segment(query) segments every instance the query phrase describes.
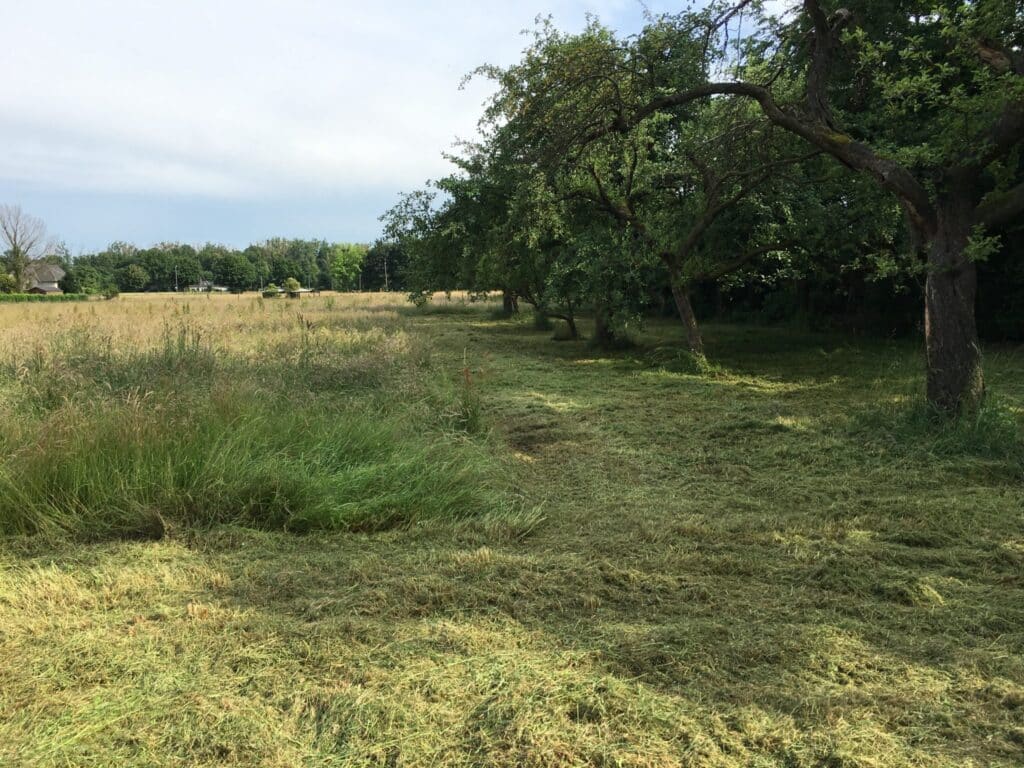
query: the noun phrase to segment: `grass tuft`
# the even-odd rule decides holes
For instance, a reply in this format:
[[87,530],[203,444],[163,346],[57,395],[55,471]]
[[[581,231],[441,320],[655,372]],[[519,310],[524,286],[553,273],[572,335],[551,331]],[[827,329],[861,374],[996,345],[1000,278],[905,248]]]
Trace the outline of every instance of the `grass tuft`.
[[1018,463],[1024,474],[1024,434],[1014,410],[994,396],[989,396],[975,413],[952,419],[938,411],[919,397],[908,397],[886,407],[875,404],[859,413],[853,421],[853,430],[867,441],[880,444],[886,444],[902,452],[944,459],[973,458]]
[[297,409],[284,402],[268,402],[256,393],[238,390],[201,405],[166,404],[152,409],[145,403],[129,403],[97,413],[70,404],[39,423],[17,425],[20,446],[0,466],[0,533],[65,533],[87,538],[144,536],[173,527],[230,524],[304,532],[316,529],[379,530],[428,520],[452,520],[500,507],[487,455],[469,445],[445,443],[432,445],[403,433],[400,421],[358,412],[327,412],[314,408]]

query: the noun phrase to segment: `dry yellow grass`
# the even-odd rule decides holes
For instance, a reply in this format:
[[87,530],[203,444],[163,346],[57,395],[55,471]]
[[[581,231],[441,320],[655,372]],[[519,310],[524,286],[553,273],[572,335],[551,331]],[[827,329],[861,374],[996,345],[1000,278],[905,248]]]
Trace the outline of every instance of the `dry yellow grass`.
[[126,294],[112,301],[18,304],[0,304],[0,354],[9,359],[15,351],[22,357],[25,350],[46,349],[53,340],[84,333],[117,349],[147,349],[161,344],[169,328],[174,330],[184,322],[221,350],[249,354],[290,341],[296,343],[302,332],[304,318],[318,331],[340,331],[355,339],[368,330],[400,330],[400,311],[406,304],[399,294],[325,294],[294,300],[282,298],[265,300],[251,294],[233,295],[211,294]]

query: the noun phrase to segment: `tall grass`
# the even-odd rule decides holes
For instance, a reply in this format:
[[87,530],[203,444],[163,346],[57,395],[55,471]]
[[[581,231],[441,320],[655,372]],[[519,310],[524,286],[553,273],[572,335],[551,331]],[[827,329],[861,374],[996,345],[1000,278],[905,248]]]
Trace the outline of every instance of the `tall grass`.
[[[288,309],[266,318],[239,304],[239,314],[212,325],[189,304],[180,305],[131,344],[89,326],[77,326],[26,347],[11,347],[0,362],[0,534],[63,534],[85,539],[118,536],[158,536],[177,528],[227,523],[300,532],[316,529],[372,530],[502,510],[497,458],[466,435],[482,432],[479,403],[468,368],[461,375],[433,367],[390,316],[347,318],[328,306],[305,302],[300,314]],[[246,345],[235,336],[239,331],[251,337]]]
[[469,444],[432,445],[403,432],[401,423],[355,410],[341,413],[260,401],[253,393],[237,389],[196,408],[173,404],[150,408],[145,399],[97,412],[71,405],[38,422],[17,424],[5,442],[15,443],[0,467],[0,533],[69,533],[87,538],[163,534],[168,527],[229,523],[286,530],[335,529],[375,530],[430,519],[454,519],[493,508],[501,502],[493,484],[492,465],[484,452]]

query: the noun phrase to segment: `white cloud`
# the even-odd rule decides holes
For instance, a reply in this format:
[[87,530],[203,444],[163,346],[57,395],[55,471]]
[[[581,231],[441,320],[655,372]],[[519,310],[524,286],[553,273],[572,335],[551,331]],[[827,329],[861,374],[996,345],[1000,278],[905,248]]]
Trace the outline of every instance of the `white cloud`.
[[454,1],[357,3],[346,0],[64,0],[6,1],[2,21],[5,42],[0,50],[0,179],[66,189],[199,195],[243,199],[300,192],[337,192],[362,186],[408,188],[446,169],[440,154],[457,135],[471,136],[488,88],[483,82],[458,91],[460,77],[479,63],[512,61],[525,42],[518,34],[540,11],[551,11],[560,25],[578,25],[587,10],[613,21],[638,14],[635,0],[538,0],[532,3]]

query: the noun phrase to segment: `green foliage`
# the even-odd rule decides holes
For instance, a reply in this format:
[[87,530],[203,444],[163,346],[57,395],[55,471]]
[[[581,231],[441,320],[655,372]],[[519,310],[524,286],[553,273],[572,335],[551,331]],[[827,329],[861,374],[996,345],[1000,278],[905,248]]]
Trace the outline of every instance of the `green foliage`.
[[120,290],[126,292],[137,292],[145,290],[150,282],[150,275],[145,269],[137,264],[130,264],[118,272],[117,279],[117,285]]
[[299,281],[292,277],[288,277],[284,282],[283,287],[286,293],[293,294],[297,293],[302,287]]
[[53,303],[85,301],[89,299],[91,295],[85,294],[66,293],[58,294],[34,294],[12,293],[2,293],[0,296],[0,303],[7,303],[46,302]]
[[[161,243],[143,250],[127,242],[115,242],[99,253],[82,255],[67,265],[67,283],[75,290],[91,293],[101,293],[112,283],[117,283],[123,290],[181,291],[205,278],[236,291],[249,290],[267,282],[283,283],[288,277],[296,277],[311,288],[331,289],[333,280],[331,262],[339,251],[346,254],[339,284],[348,289],[361,286],[376,290],[383,287],[385,272],[392,285],[398,285],[403,262],[402,255],[391,247],[369,249],[365,246],[321,241],[274,238],[239,250],[209,242],[198,251],[189,244]],[[132,265],[144,270],[147,276],[143,285],[140,271],[127,269]]]
[[986,261],[991,256],[999,252],[1001,247],[1001,236],[988,236],[983,225],[976,225],[973,229],[964,252],[968,261],[976,263]]
[[369,250],[368,246],[357,244],[347,244],[339,243],[331,246],[329,250],[329,257],[331,284],[332,289],[341,291],[350,290],[356,285],[356,281],[362,270]]
[[0,272],[0,294],[10,294],[16,292],[18,286],[15,279],[12,275]]
[[[918,278],[935,288],[922,294],[942,321],[925,323],[930,397],[951,414],[982,390],[962,383],[981,379],[973,308],[938,296],[973,292],[975,266],[1000,253],[1005,230],[1024,210],[1020,152],[1024,128],[1024,29],[1016,0],[975,3],[857,0],[844,7],[808,0],[782,20],[766,17],[761,3],[721,2],[649,19],[641,33],[624,38],[592,18],[578,34],[563,33],[542,19],[521,59],[509,67],[483,66],[477,71],[497,86],[481,120],[480,141],[460,144],[452,159],[457,171],[404,198],[383,217],[388,235],[408,252],[412,301],[438,290],[507,291],[573,327],[581,312],[593,311],[608,339],[612,317],[635,327],[670,291],[695,354],[702,349],[690,295],[710,284],[719,289],[839,278],[851,270],[907,293]],[[854,181],[842,168],[864,173]]]
[[246,290],[255,287],[258,280],[256,268],[241,252],[227,252],[215,256],[212,261],[212,270],[214,282],[220,285],[236,290]]

